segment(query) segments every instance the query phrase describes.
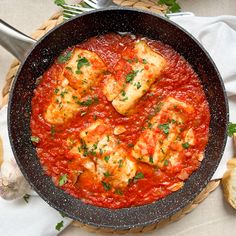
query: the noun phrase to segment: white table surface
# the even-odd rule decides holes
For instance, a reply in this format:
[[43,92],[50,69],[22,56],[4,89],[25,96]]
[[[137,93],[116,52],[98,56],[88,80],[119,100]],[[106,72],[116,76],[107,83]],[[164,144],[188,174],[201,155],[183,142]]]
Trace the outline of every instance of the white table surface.
[[[167,236],[218,236],[236,236],[236,211],[231,208],[224,202],[221,188],[219,187],[202,203],[192,212],[179,221],[171,224],[161,229],[146,234],[150,235]],[[24,33],[30,34],[60,8],[53,4],[53,0],[0,0],[0,17],[7,22]],[[183,11],[191,11],[195,13],[195,15],[202,16],[231,15],[236,15],[236,0],[179,0],[179,2],[182,7]],[[0,47],[0,90],[2,89],[6,73],[13,58],[7,51]],[[64,236],[73,236],[78,235],[89,236],[93,234],[73,226],[70,226],[59,235]]]

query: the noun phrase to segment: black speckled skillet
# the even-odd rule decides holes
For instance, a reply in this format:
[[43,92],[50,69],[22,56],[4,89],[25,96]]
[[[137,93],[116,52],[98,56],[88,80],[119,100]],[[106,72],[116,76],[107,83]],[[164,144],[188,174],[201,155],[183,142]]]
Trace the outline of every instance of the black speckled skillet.
[[[210,180],[220,161],[223,153],[226,141],[226,131],[228,120],[228,106],[225,92],[222,80],[212,60],[199,43],[189,34],[181,28],[167,19],[151,13],[139,10],[125,9],[116,8],[94,11],[81,15],[62,24],[52,30],[36,43],[26,58],[22,63],[11,90],[10,99],[8,110],[8,117],[9,135],[13,151],[17,161],[23,173],[32,186],[41,197],[51,206],[64,213],[70,217],[83,223],[99,227],[105,227],[117,229],[127,229],[135,227],[140,227],[155,223],[174,214],[191,202],[197,196]],[[170,45],[186,59],[191,64],[201,81],[209,104],[211,117],[210,128],[209,141],[205,151],[205,157],[199,169],[191,175],[182,189],[162,199],[151,204],[135,207],[113,210],[84,204],[83,202],[67,194],[63,190],[56,188],[50,177],[45,175],[36,154],[35,148],[30,140],[31,133],[30,128],[31,100],[33,95],[33,91],[36,86],[36,79],[53,63],[53,59],[59,55],[62,51],[68,47],[79,43],[93,36],[103,34],[108,32],[131,32],[134,34],[141,34],[149,38],[159,40]]]

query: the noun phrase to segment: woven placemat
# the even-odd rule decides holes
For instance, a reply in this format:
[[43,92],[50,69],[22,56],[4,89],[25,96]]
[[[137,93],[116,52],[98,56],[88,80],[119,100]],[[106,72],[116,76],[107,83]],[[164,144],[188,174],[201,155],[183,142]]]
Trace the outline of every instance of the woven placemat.
[[[190,212],[195,208],[205,199],[206,199],[210,192],[211,192],[217,188],[221,180],[212,180],[206,187],[191,203],[171,217],[160,222],[156,224],[149,225],[145,227],[128,229],[126,230],[118,230],[103,228],[93,227],[88,225],[82,224],[79,222],[73,222],[73,225],[78,227],[83,228],[91,232],[121,233],[139,233],[151,231],[178,220]],[[159,13],[166,10],[166,6],[157,6],[155,0],[143,0],[139,1],[135,0],[115,0],[116,3],[122,6],[126,6],[133,7],[141,9],[149,10],[156,13]],[[30,36],[37,40],[54,27],[59,24],[63,21],[62,12],[59,12],[55,14],[48,20],[38,29]],[[12,82],[14,79],[20,63],[16,60],[14,60],[11,65],[6,76],[6,80],[5,85],[2,92],[3,97],[2,106],[8,103],[8,99],[9,93],[11,86]]]

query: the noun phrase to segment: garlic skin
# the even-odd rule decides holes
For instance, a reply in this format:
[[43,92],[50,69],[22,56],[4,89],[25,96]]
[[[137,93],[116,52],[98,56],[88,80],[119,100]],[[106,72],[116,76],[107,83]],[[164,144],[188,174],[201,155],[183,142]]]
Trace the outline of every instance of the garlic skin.
[[11,161],[4,161],[1,166],[0,181],[0,195],[3,199],[8,200],[12,200],[21,198],[31,189],[30,186],[22,174],[19,168],[14,160],[9,160]]

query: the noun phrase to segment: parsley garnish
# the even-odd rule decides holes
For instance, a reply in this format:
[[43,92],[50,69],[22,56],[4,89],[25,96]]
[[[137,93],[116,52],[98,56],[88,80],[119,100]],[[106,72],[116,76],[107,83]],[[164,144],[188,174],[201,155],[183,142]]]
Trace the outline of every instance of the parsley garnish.
[[147,64],[147,60],[145,59],[142,60],[143,64]]
[[30,196],[29,194],[25,194],[23,197],[24,201],[27,203],[28,203]]
[[118,162],[119,165],[118,166],[120,169],[123,165],[123,160],[121,158]]
[[154,163],[152,155],[151,157],[150,155],[149,160],[150,163]]
[[65,213],[61,212],[59,212],[60,214],[63,218],[66,217]]
[[51,134],[53,138],[55,134],[55,126],[53,124],[51,127]]
[[158,0],[160,1],[157,3],[161,4],[165,4],[168,8],[168,12],[166,13],[170,12],[174,12],[172,13],[176,12],[180,12],[181,8],[180,5],[175,1],[177,0]]
[[136,87],[137,85],[137,89],[140,89],[141,87],[140,81],[139,83],[138,81]]
[[164,162],[164,166],[167,166],[169,163],[170,162],[166,159]]
[[58,223],[57,224],[55,227],[56,230],[59,231],[60,231],[63,226],[64,222],[65,221],[62,221]]
[[126,82],[130,83],[132,81],[139,71],[137,69],[136,71],[132,70],[132,72],[128,74],[127,74],[126,78]]
[[63,174],[65,175],[60,176],[59,181],[59,186],[63,186],[66,182],[67,184],[68,179],[67,178],[67,174]]
[[40,138],[35,136],[31,136],[31,141],[37,143],[39,143],[40,139]]
[[103,181],[102,180],[102,184],[105,190],[105,191],[109,191],[111,189],[111,185],[110,184]]
[[143,179],[144,178],[144,174],[142,172],[138,172],[134,177],[134,180]]
[[182,144],[182,145],[184,149],[188,149],[190,146],[191,145],[187,142],[185,143]]
[[[104,159],[107,163],[108,163],[108,162],[110,158],[110,156],[105,156]],[[100,148],[100,150],[101,150],[101,149]]]
[[166,134],[169,134],[169,128],[170,130],[169,123],[164,123],[166,124],[162,124],[158,125],[158,128],[162,130],[164,130],[162,131]]
[[227,133],[229,137],[232,137],[235,132],[236,134],[236,124],[235,124],[231,122],[229,122],[228,127]]
[[126,94],[126,93],[123,89],[121,92],[122,96],[125,96]]
[[94,98],[88,98],[87,100],[83,101],[82,102],[78,101],[76,103],[82,106],[89,106],[93,104],[94,103],[98,103],[99,99],[98,101],[98,97],[95,96]]
[[69,60],[72,54],[72,51],[70,51],[65,54],[59,56],[58,58],[58,62],[61,64],[62,64]]
[[119,195],[123,195],[123,193],[120,189],[116,189],[115,192],[115,194]]
[[111,176],[111,175],[108,171],[104,173],[104,176],[107,177]]
[[128,143],[128,147],[134,147],[134,144],[132,143]]
[[59,90],[57,87],[54,91],[55,95],[56,94],[60,91]]
[[81,74],[82,72],[81,73],[81,68],[84,66],[90,66],[90,63],[87,58],[83,57],[82,58],[79,54],[77,62],[77,67],[76,74]]

